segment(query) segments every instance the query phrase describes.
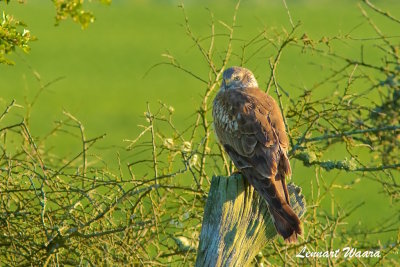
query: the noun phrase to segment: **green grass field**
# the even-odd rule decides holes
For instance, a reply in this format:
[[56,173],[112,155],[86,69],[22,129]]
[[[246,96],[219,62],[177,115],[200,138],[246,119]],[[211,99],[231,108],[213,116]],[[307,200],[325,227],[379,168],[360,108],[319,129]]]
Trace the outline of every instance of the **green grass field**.
[[[41,95],[32,111],[30,126],[34,137],[45,136],[54,126],[54,121],[65,119],[63,109],[69,112],[82,121],[88,138],[107,133],[106,138],[97,145],[96,149],[106,161],[116,161],[116,150],[123,151],[127,145],[124,139],[133,139],[142,130],[137,125],[142,124],[147,101],[155,110],[158,99],[175,108],[175,121],[178,127],[185,127],[194,116],[193,107],[200,103],[204,85],[183,72],[167,66],[160,66],[146,73],[154,65],[164,60],[160,55],[167,51],[176,57],[182,65],[206,78],[207,67],[189,38],[185,34],[183,13],[178,7],[179,1],[114,1],[109,7],[95,4],[89,6],[97,20],[84,31],[72,21],[63,21],[58,27],[54,26],[54,11],[51,2],[35,0],[22,5],[13,0],[8,6],[1,2],[0,7],[27,23],[32,33],[38,38],[28,55],[19,50],[11,58],[16,62],[15,66],[0,65],[0,110],[3,110],[14,98],[21,107],[7,117],[6,123],[19,122],[26,111],[26,99],[32,99],[42,85],[61,77],[63,78],[47,88]],[[362,16],[356,0],[324,1],[310,0],[306,1],[287,1],[294,21],[301,21],[302,26],[298,29],[317,41],[323,37],[351,34],[362,39],[373,36],[373,31]],[[329,61],[318,54],[301,53],[293,49],[282,55],[277,74],[282,85],[294,98],[305,88],[309,88],[329,75],[329,69],[316,65],[319,63],[329,67]],[[394,208],[387,198],[382,198],[382,188],[372,181],[365,179],[349,190],[337,190],[336,200],[344,207],[357,205],[360,201],[365,201],[364,205],[353,214],[349,221],[358,227],[382,224]],[[237,16],[236,39],[248,39],[264,28],[289,29],[290,25],[286,10],[280,1],[244,0]],[[216,20],[231,22],[236,1],[185,1],[185,7],[194,32],[199,36],[208,36],[210,23],[208,8],[213,11]],[[266,49],[264,55],[253,58],[247,66],[255,72],[261,86],[265,88],[269,75],[268,59],[274,56],[274,51]],[[310,196],[309,177],[315,175],[313,170],[298,163],[293,166],[293,180],[303,188],[306,198]],[[64,155],[70,155],[79,151],[78,141],[74,139],[53,138],[50,142],[54,150]],[[345,55],[357,57],[362,43],[339,41],[333,45]],[[342,184],[349,184],[358,178],[357,174],[332,171],[323,174],[327,182],[337,175]],[[398,29],[388,20],[371,14],[388,36],[399,35]],[[378,1],[381,7],[400,18],[400,3],[396,0]],[[373,54],[367,54],[373,44],[365,41],[365,57],[370,62],[375,62],[379,59]],[[393,239],[393,232],[369,237],[378,240]],[[342,150],[332,151],[332,157],[340,159]],[[217,23],[216,32],[223,32],[223,26]],[[323,206],[328,211],[332,205],[328,200]],[[39,73],[41,81],[37,80],[34,73]],[[317,92],[321,97],[327,92]],[[234,59],[230,65],[238,64]]]
[[[50,87],[41,97],[35,109],[32,124],[35,134],[40,135],[52,128],[52,121],[62,118],[62,110],[65,109],[78,117],[84,124],[89,135],[107,133],[106,144],[119,144],[122,139],[134,136],[139,132],[137,126],[146,107],[146,101],[153,103],[161,100],[175,107],[177,121],[183,125],[192,111],[191,107],[199,102],[203,85],[185,74],[168,67],[158,67],[144,77],[147,70],[153,65],[161,61],[161,54],[168,51],[177,57],[183,65],[206,75],[205,65],[182,28],[183,16],[178,1],[116,1],[110,6],[93,6],[93,10],[97,21],[85,30],[70,21],[62,22],[60,26],[54,27],[54,11],[51,4],[40,1],[29,1],[25,6],[13,2],[5,9],[28,24],[33,34],[38,37],[38,41],[32,43],[32,51],[27,55],[20,51],[13,59],[17,62],[15,67],[0,66],[1,108],[14,98],[23,105],[25,96],[32,97],[39,86],[34,77],[31,68],[39,73],[44,84],[59,77],[65,77]],[[303,26],[299,29],[314,39],[348,33],[358,26],[353,32],[357,36],[364,37],[372,33],[370,27],[363,21],[356,1],[335,1],[334,7],[331,1],[302,1],[290,3],[294,21],[301,21]],[[238,17],[238,25],[237,38],[247,39],[265,27],[290,27],[286,11],[279,1],[273,1],[269,4],[258,1],[243,1]],[[308,88],[327,74],[310,64],[318,61],[317,56],[287,54],[282,57],[278,75],[291,94],[296,92],[295,87]],[[206,9],[207,6],[215,13],[215,17],[230,23],[235,5],[235,1],[222,1],[218,3],[187,1],[187,11],[195,32],[200,36],[209,35],[209,13]],[[266,60],[273,55],[271,51],[263,57],[254,59],[250,65],[258,77],[260,84],[265,84],[268,74]],[[389,22],[380,18],[387,35],[397,34]],[[385,1],[387,6],[395,13],[396,1]],[[349,53],[358,51],[359,47],[346,47]]]

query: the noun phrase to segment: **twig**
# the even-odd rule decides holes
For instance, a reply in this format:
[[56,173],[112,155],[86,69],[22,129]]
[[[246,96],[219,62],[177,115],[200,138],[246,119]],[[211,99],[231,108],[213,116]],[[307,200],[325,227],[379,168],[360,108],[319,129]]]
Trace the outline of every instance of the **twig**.
[[334,134],[329,134],[317,137],[311,138],[305,138],[303,142],[306,143],[312,142],[316,142],[324,140],[336,138],[340,138],[345,136],[349,136],[359,134],[370,133],[374,133],[388,131],[396,131],[400,129],[400,125],[396,125],[392,126],[388,126],[379,128],[366,129],[360,130],[347,131],[342,133]]
[[282,0],[288,15],[290,23],[293,29],[294,28],[295,28],[290,12],[287,5],[286,0]]
[[2,120],[10,110],[15,104],[15,100],[12,100],[10,104],[8,105],[4,111],[0,116],[0,123]]
[[395,22],[400,23],[400,20],[396,18],[391,15],[389,14],[391,13],[382,10],[378,8],[374,5],[368,0],[362,0],[364,3],[375,11],[381,14],[386,17]]

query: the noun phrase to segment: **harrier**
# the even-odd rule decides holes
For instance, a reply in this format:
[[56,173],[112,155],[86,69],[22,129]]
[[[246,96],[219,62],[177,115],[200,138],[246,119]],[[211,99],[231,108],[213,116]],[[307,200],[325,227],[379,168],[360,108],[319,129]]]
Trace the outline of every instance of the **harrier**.
[[215,131],[219,141],[237,168],[261,196],[267,201],[277,232],[289,243],[297,242],[297,235],[301,233],[300,220],[291,207],[285,178],[291,175],[291,169],[289,160],[287,156],[288,146],[288,140],[282,115],[274,99],[259,89],[258,84],[252,72],[242,67],[232,67],[224,71],[221,87],[214,100],[213,107],[213,114]]

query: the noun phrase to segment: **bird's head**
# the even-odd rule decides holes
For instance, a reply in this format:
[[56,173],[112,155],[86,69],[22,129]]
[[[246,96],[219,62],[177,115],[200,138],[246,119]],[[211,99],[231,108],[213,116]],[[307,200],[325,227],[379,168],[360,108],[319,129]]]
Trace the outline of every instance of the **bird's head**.
[[233,66],[229,68],[224,71],[221,85],[220,90],[239,89],[254,87],[254,88],[258,87],[258,84],[252,72],[246,68]]

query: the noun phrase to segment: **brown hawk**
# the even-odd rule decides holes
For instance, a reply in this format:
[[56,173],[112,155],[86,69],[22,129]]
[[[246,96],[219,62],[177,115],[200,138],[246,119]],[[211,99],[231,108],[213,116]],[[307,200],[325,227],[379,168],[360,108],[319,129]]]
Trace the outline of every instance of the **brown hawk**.
[[224,71],[221,87],[214,100],[213,107],[213,114],[215,131],[219,141],[237,168],[261,196],[267,201],[277,232],[289,243],[297,241],[297,234],[301,234],[300,220],[291,208],[285,178],[291,175],[291,167],[287,156],[288,142],[283,119],[279,108],[274,99],[259,89],[255,78],[250,70],[240,67],[232,67]]

